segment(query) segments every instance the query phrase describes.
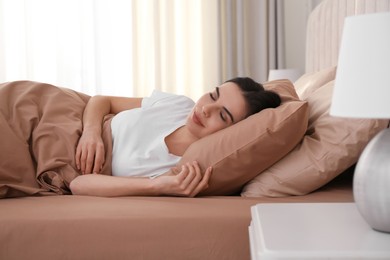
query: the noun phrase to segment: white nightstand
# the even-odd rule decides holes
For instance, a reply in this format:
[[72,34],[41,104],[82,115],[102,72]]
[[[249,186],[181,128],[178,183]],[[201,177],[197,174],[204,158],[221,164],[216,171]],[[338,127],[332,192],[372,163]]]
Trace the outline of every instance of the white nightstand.
[[384,233],[372,230],[370,226],[366,223],[359,213],[354,203],[274,203],[270,204],[259,204],[251,208],[252,220],[249,228],[251,255],[253,260],[263,259],[390,259],[390,233]]

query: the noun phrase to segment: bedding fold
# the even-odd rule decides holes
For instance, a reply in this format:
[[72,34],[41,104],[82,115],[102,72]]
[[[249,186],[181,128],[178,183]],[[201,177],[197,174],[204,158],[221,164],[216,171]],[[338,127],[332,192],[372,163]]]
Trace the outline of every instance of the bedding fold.
[[[9,197],[16,197],[32,195],[57,195],[70,194],[69,185],[72,180],[80,174],[76,167],[75,160],[75,150],[83,129],[82,118],[84,109],[90,97],[82,93],[68,89],[54,86],[49,84],[29,81],[17,81],[0,84],[0,198]],[[110,126],[111,114],[104,119],[103,128],[103,140],[105,144],[106,158],[102,173],[111,174],[111,156],[112,144]]]

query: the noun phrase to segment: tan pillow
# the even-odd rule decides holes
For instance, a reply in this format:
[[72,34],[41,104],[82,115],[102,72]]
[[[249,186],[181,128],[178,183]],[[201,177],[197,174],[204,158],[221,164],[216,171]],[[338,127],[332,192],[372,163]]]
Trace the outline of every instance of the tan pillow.
[[298,144],[307,129],[308,115],[307,103],[299,100],[291,82],[287,80],[279,80],[270,82],[264,84],[265,88],[277,92],[281,97],[282,103],[277,109],[266,109],[232,126],[204,138],[192,144],[187,150],[178,165],[197,160],[203,170],[209,166],[213,166],[213,172],[210,180],[208,189],[198,195],[228,195],[240,192],[244,184],[284,156]]
[[371,138],[387,126],[388,120],[350,119],[329,116],[329,112],[333,90],[334,80],[327,84],[319,88],[310,94],[307,100],[309,104],[309,124],[307,133],[300,144],[295,147],[289,154],[256,177],[244,187],[241,195],[245,197],[278,197],[292,195],[303,195],[311,192],[324,185],[357,162],[359,156]]
[[302,75],[294,84],[296,91],[298,95],[301,100],[306,100],[309,95],[313,92],[327,83],[335,79],[336,72],[337,66],[333,66],[325,69],[323,69],[317,72],[309,73]]

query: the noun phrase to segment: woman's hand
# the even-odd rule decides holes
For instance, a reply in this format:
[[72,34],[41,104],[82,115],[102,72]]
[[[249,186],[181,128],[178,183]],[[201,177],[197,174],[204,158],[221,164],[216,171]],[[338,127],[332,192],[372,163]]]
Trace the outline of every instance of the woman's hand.
[[160,194],[163,195],[195,197],[198,193],[204,190],[208,187],[208,183],[212,172],[212,168],[210,167],[206,170],[203,176],[202,176],[200,168],[196,161],[182,166],[180,171],[176,174],[172,174],[164,175],[160,176],[155,179],[156,183],[156,187]]
[[77,167],[83,174],[90,173],[99,173],[103,166],[105,158],[105,154],[104,145],[102,138],[97,132],[90,130],[85,130],[80,138],[79,142],[76,149],[76,154],[75,158]]

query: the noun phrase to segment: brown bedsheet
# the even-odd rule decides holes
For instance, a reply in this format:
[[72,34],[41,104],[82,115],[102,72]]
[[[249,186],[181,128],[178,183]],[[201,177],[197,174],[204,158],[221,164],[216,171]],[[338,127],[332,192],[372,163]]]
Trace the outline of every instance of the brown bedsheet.
[[[18,81],[0,84],[0,198],[33,195],[69,194],[69,184],[79,173],[76,168],[74,158],[76,146],[82,130],[82,115],[89,96],[69,89],[60,88],[47,84],[28,81]],[[103,136],[106,147],[106,163],[103,169],[103,174],[111,174],[111,146],[110,115],[104,119]]]
[[179,198],[159,197],[135,197],[105,198],[82,196],[53,196],[14,198],[0,200],[0,259],[95,259],[171,259],[225,259],[244,260],[250,258],[248,228],[251,219],[250,207],[258,203],[295,202],[352,202],[351,179],[340,181],[336,180],[316,192],[303,196],[280,198],[244,198],[236,196],[226,197]]

